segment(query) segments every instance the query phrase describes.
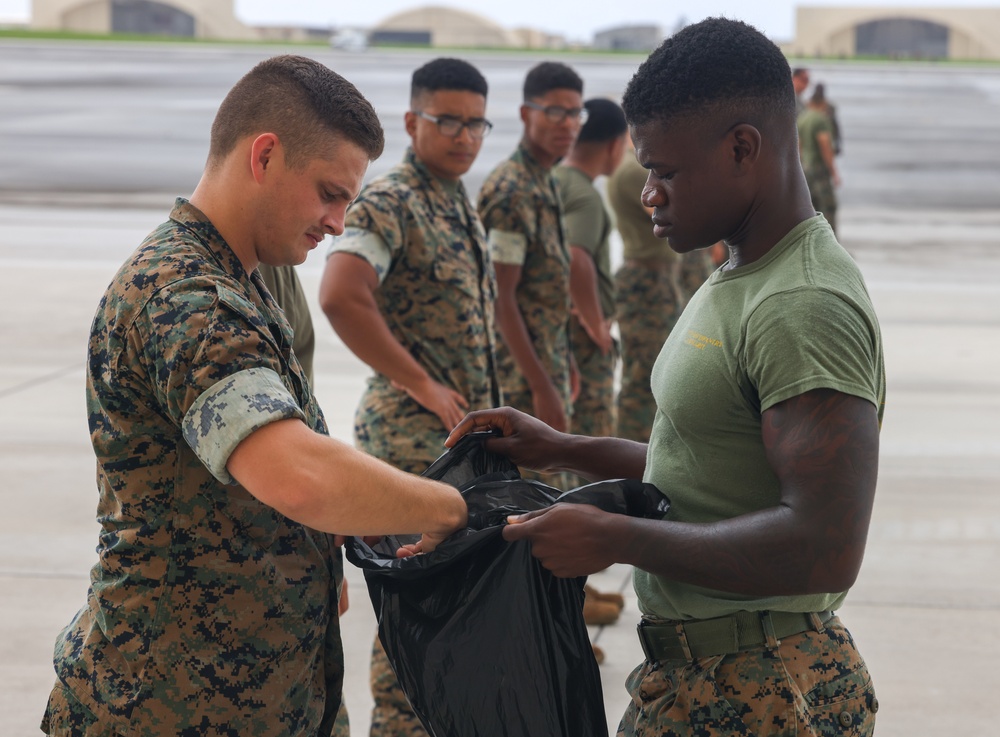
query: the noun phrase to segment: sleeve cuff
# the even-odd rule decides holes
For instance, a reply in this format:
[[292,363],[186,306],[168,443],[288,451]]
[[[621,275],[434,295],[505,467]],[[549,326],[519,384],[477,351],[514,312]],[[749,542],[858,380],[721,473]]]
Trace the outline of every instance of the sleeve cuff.
[[527,240],[524,234],[493,229],[488,232],[488,244],[493,260],[498,263],[517,265],[524,265],[527,247]]
[[336,252],[344,252],[358,256],[366,261],[374,268],[379,285],[383,282],[391,264],[391,252],[385,241],[379,234],[359,228],[347,228],[342,236],[333,239],[327,257]]
[[241,441],[260,428],[277,420],[296,418],[306,421],[305,415],[276,372],[265,368],[252,368],[233,374],[218,382],[201,394],[184,416],[182,429],[185,440],[214,477],[224,484],[236,483],[225,467],[232,452]]

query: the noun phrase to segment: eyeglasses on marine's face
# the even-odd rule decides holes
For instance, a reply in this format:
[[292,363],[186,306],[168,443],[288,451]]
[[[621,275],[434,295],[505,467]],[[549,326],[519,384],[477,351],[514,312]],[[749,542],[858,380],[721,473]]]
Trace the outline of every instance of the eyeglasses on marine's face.
[[468,128],[471,138],[480,139],[486,137],[492,129],[492,123],[484,118],[477,118],[466,121],[450,116],[435,116],[422,111],[414,111],[414,114],[431,122],[435,123],[440,133],[446,137],[456,138],[460,135],[463,128]]
[[567,118],[577,121],[582,125],[585,124],[588,118],[588,111],[585,107],[567,108],[556,105],[544,106],[534,102],[526,101],[523,104],[527,107],[543,112],[548,120],[553,123],[561,123]]

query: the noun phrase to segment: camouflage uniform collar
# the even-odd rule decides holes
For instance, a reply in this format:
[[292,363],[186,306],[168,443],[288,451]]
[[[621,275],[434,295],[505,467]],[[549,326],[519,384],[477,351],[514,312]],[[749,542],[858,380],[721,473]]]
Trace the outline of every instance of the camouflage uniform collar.
[[467,224],[470,219],[471,208],[463,181],[457,180],[457,191],[454,195],[445,188],[440,179],[431,173],[424,163],[417,158],[411,147],[406,152],[402,166],[410,169],[422,183],[421,189],[424,193],[425,201],[430,208],[448,213]]
[[510,160],[520,163],[535,180],[539,191],[544,192],[547,200],[555,207],[561,207],[557,193],[557,183],[554,175],[555,167],[544,167],[531,153],[522,140]]
[[[404,156],[403,164],[413,168],[420,177],[426,181],[438,196],[451,200],[452,196],[445,186],[440,178],[431,173],[425,164],[416,157],[412,147],[408,147]],[[466,189],[465,191],[464,184],[460,178],[457,182],[457,194],[463,198],[467,198]]]
[[206,247],[223,269],[242,283],[249,285],[249,278],[243,266],[238,257],[206,215],[185,198],[177,197],[169,218],[190,232]]
[[536,159],[522,140],[518,146],[512,158],[521,161],[529,170],[533,172],[541,179],[546,180],[551,174],[555,167],[545,167]]

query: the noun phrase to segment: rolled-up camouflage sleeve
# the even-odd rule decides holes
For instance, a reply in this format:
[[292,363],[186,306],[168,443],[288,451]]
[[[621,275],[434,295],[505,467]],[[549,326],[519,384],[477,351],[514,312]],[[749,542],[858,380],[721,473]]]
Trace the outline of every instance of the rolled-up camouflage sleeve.
[[524,265],[527,249],[527,238],[522,234],[494,229],[489,231],[488,242],[492,259],[497,263],[503,264]]
[[496,263],[518,265],[524,264],[528,246],[536,236],[537,224],[537,214],[529,201],[507,186],[499,186],[480,206],[482,221],[486,230],[491,256]]
[[241,441],[263,426],[278,420],[293,418],[305,420],[305,416],[292,395],[285,387],[277,373],[267,368],[251,368],[233,374],[218,382],[202,393],[184,416],[182,426],[184,438],[202,462],[219,481],[226,484],[236,483],[226,468],[231,453]]
[[376,273],[378,284],[382,283],[390,267],[392,256],[388,246],[383,238],[377,233],[362,229],[353,227],[346,229],[343,235],[333,239],[327,257],[338,252],[349,253],[365,260],[372,266]]

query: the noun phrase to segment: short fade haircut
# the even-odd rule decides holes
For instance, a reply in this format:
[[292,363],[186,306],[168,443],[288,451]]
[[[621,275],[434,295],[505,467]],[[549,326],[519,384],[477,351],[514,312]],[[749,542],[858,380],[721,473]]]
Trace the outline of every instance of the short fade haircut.
[[583,81],[579,75],[567,65],[557,62],[542,62],[531,69],[526,76],[523,88],[523,100],[528,101],[544,95],[553,89],[566,89],[575,91],[583,95]]
[[680,118],[722,115],[760,126],[772,120],[782,120],[783,124],[795,123],[796,103],[789,65],[779,48],[756,29],[744,22],[722,18],[711,18],[686,27],[663,42],[639,68],[628,84],[623,97],[623,107],[630,125],[635,126],[654,121],[666,124]]
[[487,97],[488,85],[486,80],[477,68],[464,60],[453,58],[438,58],[427,63],[413,72],[411,86],[411,104],[424,94],[442,90],[457,91],[469,91]]
[[595,98],[585,101],[584,106],[588,112],[587,121],[582,127],[577,138],[577,143],[603,143],[615,140],[626,133],[628,126],[623,110],[618,104],[611,100],[603,98]]
[[312,159],[325,158],[331,135],[345,139],[358,146],[373,160],[380,156],[384,147],[384,132],[373,107],[353,84],[321,63],[297,55],[281,55],[260,62],[238,81],[223,100],[212,125],[208,163],[210,167],[218,163],[236,148],[238,142],[247,136],[269,132],[276,134],[283,145],[288,167],[304,168]]

